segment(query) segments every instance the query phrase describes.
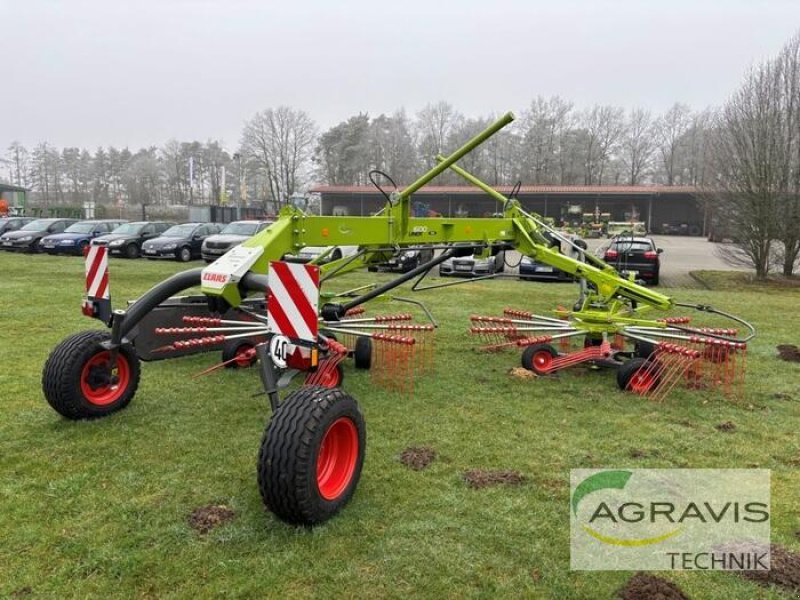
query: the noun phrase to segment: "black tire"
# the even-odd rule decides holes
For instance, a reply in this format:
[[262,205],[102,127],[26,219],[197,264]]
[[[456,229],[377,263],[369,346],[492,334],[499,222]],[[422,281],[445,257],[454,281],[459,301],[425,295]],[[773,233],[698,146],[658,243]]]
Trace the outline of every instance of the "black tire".
[[335,261],[342,259],[343,255],[341,250],[337,248],[331,254],[330,262]]
[[659,284],[659,273],[656,273],[654,277],[652,278],[651,282],[651,286],[658,286]]
[[[287,396],[274,413],[263,436],[258,457],[258,486],[264,503],[279,519],[292,524],[309,526],[325,522],[337,513],[351,498],[358,484],[364,461],[366,441],[366,426],[356,401],[341,389],[310,386],[296,391]],[[327,469],[318,467],[321,460],[329,464]],[[335,435],[333,439],[328,438],[323,446],[326,434]]]
[[[535,344],[525,348],[521,360],[522,367],[539,375],[545,375],[550,372],[544,368],[553,359],[559,355],[557,351],[551,344]],[[549,353],[550,359],[545,358]]]
[[192,255],[190,247],[180,247],[176,252],[176,259],[181,262],[188,262],[192,259]]
[[353,354],[355,368],[360,369],[368,370],[371,368],[372,358],[372,343],[370,338],[365,336],[357,337]]
[[82,240],[78,246],[77,250],[77,254],[80,256],[84,256],[87,248],[89,247],[90,243],[88,240]]
[[138,258],[139,254],[139,249],[138,245],[134,243],[131,243],[126,246],[125,251],[125,257],[129,259],[134,259]]
[[[637,357],[628,361],[619,367],[617,371],[617,383],[620,390],[633,391],[640,394],[654,389],[660,384],[660,370],[658,364],[641,357]],[[640,381],[642,377],[647,377],[647,381]]]
[[637,358],[642,358],[646,359],[650,357],[653,353],[655,351],[656,345],[650,342],[636,341],[634,345],[634,356]]
[[593,337],[588,335],[584,337],[584,345],[583,343],[584,348],[600,346],[602,345],[603,339],[602,337]]
[[583,250],[587,250],[588,249],[588,245],[587,244],[584,240],[580,239],[577,239],[573,241],[573,245]]
[[494,259],[494,273],[503,273],[505,268],[506,254],[506,250],[501,250],[495,254]]
[[126,407],[135,394],[140,379],[140,365],[138,357],[130,344],[124,344],[119,348],[116,373],[112,373],[108,368],[109,352],[101,344],[110,340],[110,333],[94,330],[79,333],[65,339],[52,351],[45,364],[42,376],[43,391],[46,399],[53,409],[66,418],[76,420],[103,417]]
[[234,369],[241,368],[248,368],[252,366],[258,361],[256,355],[250,356],[244,356],[240,357],[239,355],[247,350],[254,348],[255,344],[252,341],[244,339],[227,340],[223,345],[221,358],[226,368]]

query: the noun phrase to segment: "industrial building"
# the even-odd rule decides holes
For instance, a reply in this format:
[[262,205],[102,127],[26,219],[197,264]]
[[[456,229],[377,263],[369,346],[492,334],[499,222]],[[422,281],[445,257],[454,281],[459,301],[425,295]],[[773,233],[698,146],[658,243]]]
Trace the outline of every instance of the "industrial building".
[[[649,186],[522,186],[516,196],[526,210],[551,218],[558,224],[573,225],[602,220],[611,221],[642,221],[651,233],[695,235],[706,235],[709,224],[709,215],[695,187]],[[501,211],[503,207],[494,199],[475,187],[465,186],[426,186],[413,195],[412,210],[416,216],[471,217],[490,216]],[[334,215],[369,216],[381,209],[386,201],[382,193],[372,186],[316,186],[309,191],[320,194],[321,214]],[[506,196],[512,192],[512,186],[497,186],[497,190]]]

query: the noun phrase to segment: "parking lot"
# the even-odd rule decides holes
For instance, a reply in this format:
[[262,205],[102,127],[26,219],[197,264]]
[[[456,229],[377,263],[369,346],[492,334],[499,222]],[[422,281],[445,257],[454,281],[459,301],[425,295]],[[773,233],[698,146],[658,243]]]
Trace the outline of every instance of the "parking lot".
[[[705,237],[674,236],[654,235],[652,237],[658,247],[662,249],[660,286],[671,288],[699,288],[704,287],[689,275],[690,271],[705,270],[746,270],[745,267],[728,264],[722,257],[727,250],[727,244],[709,242]],[[608,239],[604,238],[586,239],[589,252],[593,253],[608,243]],[[507,260],[509,264],[517,264],[520,256],[510,254]],[[511,273],[516,273],[519,269],[512,269]]]

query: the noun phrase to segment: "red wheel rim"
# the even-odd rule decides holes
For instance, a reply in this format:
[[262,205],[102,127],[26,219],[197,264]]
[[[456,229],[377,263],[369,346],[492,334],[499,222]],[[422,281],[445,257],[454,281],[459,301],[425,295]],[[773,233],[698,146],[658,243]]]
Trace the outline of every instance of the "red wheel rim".
[[545,350],[542,350],[535,352],[532,358],[532,363],[534,370],[541,371],[547,371],[551,365],[553,361],[553,357],[551,353]]
[[350,418],[340,417],[329,427],[324,436],[317,458],[317,483],[320,494],[325,500],[334,500],[342,494],[349,484],[355,471],[358,457],[359,443],[356,426]]
[[339,386],[341,380],[338,365],[336,368],[330,369],[325,369],[321,372],[317,384],[331,389]]
[[251,351],[254,347],[250,344],[242,344],[236,349],[235,358],[235,364],[240,368],[246,368],[251,366],[253,356]]
[[627,387],[632,391],[639,393],[643,393],[652,389],[655,383],[655,378],[653,374],[643,368],[640,368],[632,375]]
[[110,351],[102,351],[92,356],[83,367],[80,378],[81,393],[88,402],[95,405],[102,406],[111,404],[119,399],[127,389],[130,379],[130,369],[127,359],[121,354],[117,354],[116,367],[113,371],[109,368],[111,360]]

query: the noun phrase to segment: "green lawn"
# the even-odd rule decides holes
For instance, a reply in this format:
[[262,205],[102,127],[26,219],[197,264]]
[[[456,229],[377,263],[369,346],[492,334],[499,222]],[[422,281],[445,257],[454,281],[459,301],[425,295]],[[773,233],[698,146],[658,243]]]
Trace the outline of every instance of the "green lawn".
[[[433,597],[613,598],[631,572],[569,572],[568,469],[580,467],[758,467],[772,469],[773,541],[800,551],[800,439],[797,434],[800,365],[777,360],[776,343],[800,343],[800,289],[677,291],[680,300],[709,303],[751,319],[760,331],[748,354],[747,400],[732,403],[715,394],[679,391],[661,405],[618,391],[612,373],[577,370],[546,378],[517,380],[507,374],[518,362],[518,354],[484,355],[473,352],[466,330],[470,313],[500,314],[505,305],[543,312],[574,300],[574,286],[494,280],[419,294],[440,321],[435,373],[418,381],[412,397],[375,388],[368,375],[347,365],[345,388],[360,402],[368,427],[367,460],[355,498],[336,518],[312,531],[285,526],[263,509],[255,481],[255,457],[269,411],[255,371],[219,371],[202,379],[190,377],[217,359],[216,354],[145,364],[138,393],[127,410],[95,422],[68,422],[51,410],[41,394],[40,372],[50,350],[67,335],[99,325],[80,315],[84,268],[81,259],[0,254],[3,312],[0,321],[0,462],[0,596],[46,597]],[[665,574],[694,599],[789,598],[785,592],[763,588],[728,573],[677,572]],[[175,263],[111,260],[111,291],[117,307],[182,267]],[[523,486],[473,490],[463,482],[462,473],[471,468],[516,469],[528,478]],[[232,522],[201,536],[187,525],[191,510],[214,502],[229,505],[237,514]],[[432,445],[439,457],[427,470],[415,472],[400,464],[399,454],[409,445]],[[361,273],[336,282],[337,290],[358,285],[376,277]],[[737,426],[733,433],[719,432],[714,426],[730,420]]]

